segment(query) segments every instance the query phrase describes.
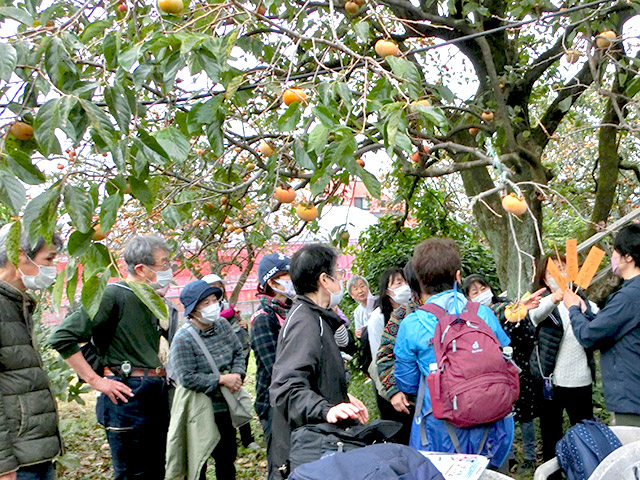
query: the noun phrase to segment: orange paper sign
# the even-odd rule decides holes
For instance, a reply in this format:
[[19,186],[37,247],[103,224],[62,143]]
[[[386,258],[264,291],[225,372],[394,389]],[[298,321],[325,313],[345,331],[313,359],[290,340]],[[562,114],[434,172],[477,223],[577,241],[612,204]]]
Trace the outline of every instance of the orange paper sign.
[[596,273],[601,262],[605,255],[605,252],[599,248],[594,246],[590,249],[589,253],[578,274],[575,280],[575,283],[584,289],[587,289]]
[[564,292],[567,286],[567,281],[565,276],[561,272],[553,259],[549,257],[547,264],[547,271],[552,277],[558,285],[560,289]]
[[577,238],[566,239],[566,259],[567,281],[571,282],[575,281],[578,275],[579,270],[577,248]]

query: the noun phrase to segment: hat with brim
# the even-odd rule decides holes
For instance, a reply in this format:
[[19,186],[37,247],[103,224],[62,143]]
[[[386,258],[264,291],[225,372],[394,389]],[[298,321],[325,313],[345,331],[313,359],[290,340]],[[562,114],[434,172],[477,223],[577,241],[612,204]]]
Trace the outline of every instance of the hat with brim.
[[222,297],[222,290],[217,287],[213,287],[203,280],[198,280],[189,283],[185,286],[180,294],[180,300],[184,307],[184,315],[186,316],[190,315],[198,304],[209,296],[214,295],[219,301]]

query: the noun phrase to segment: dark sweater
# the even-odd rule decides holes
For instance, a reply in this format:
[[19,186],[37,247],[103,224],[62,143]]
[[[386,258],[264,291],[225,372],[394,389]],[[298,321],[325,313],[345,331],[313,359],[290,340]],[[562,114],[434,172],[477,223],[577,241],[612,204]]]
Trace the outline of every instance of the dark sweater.
[[90,319],[84,308],[80,308],[64,319],[49,338],[50,345],[66,359],[80,350],[79,344],[89,341],[93,337],[97,349],[104,357],[104,365],[111,367],[118,367],[126,360],[135,368],[156,368],[162,365],[158,357],[159,342],[161,334],[158,320],[144,304],[124,282],[119,282],[118,285],[108,285],[106,289],[98,310],[94,318]]

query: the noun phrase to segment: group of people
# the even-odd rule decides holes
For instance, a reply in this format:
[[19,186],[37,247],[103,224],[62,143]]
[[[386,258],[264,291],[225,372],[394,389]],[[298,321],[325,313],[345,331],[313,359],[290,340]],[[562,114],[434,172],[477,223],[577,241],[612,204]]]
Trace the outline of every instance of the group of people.
[[[338,267],[338,250],[323,244],[304,245],[290,257],[277,253],[263,256],[258,268],[258,294],[260,307],[246,324],[226,301],[223,280],[215,275],[188,283],[180,294],[184,318],[167,299],[167,318],[158,319],[133,288],[140,289],[131,282],[144,283],[164,297],[173,275],[169,246],[158,236],[134,236],[125,247],[126,279],[108,285],[98,308],[89,313],[82,307],[70,313],[52,333],[49,342],[86,383],[98,392],[96,411],[99,423],[104,426],[111,453],[115,479],[165,479],[165,467],[174,461],[191,467],[184,477],[204,480],[207,456],[214,457],[217,479],[235,479],[236,437],[233,398],[239,398],[246,375],[249,347],[256,361],[255,409],[264,432],[270,480],[288,477],[291,432],[304,425],[325,422],[342,425],[368,422],[369,414],[364,403],[348,392],[350,372],[346,362],[356,336],[371,356],[367,371],[372,378],[381,417],[403,424],[399,440],[419,450],[485,454],[495,469],[509,464],[516,420],[522,431],[525,461],[536,464],[534,417],[540,417],[544,459],[554,456],[555,443],[562,435],[562,416],[565,409],[572,424],[592,416],[593,350],[600,350],[605,401],[615,424],[640,426],[640,376],[636,367],[640,353],[640,225],[623,228],[614,239],[612,270],[625,282],[600,311],[584,294],[557,284],[546,271],[544,258],[538,271],[539,290],[524,304],[529,314],[515,322],[506,320],[505,309],[510,300],[495,296],[486,279],[477,273],[462,279],[462,261],[457,245],[447,238],[430,238],[417,245],[407,265],[388,268],[381,276],[378,297],[373,296],[366,279],[353,275],[345,289],[346,272]],[[17,265],[7,260],[7,227],[0,229],[0,480],[54,479],[53,460],[62,448],[54,399],[33,341],[33,300],[26,290],[48,288],[56,278],[55,257],[62,245],[58,236],[32,244],[22,234]],[[520,394],[512,414],[488,424],[460,428],[434,416],[426,380],[436,360],[433,343],[438,316],[420,307],[427,305],[451,314],[474,310],[502,347],[513,346],[513,360],[520,368]],[[170,425],[183,420],[171,411],[173,386],[204,399],[211,413],[206,422],[185,426],[205,450],[196,470],[182,458],[194,453],[177,447],[172,436],[166,441]],[[339,308],[346,290],[358,303],[351,323]],[[245,423],[240,432],[244,446],[255,446],[249,425]],[[564,260],[556,258],[560,270]]]

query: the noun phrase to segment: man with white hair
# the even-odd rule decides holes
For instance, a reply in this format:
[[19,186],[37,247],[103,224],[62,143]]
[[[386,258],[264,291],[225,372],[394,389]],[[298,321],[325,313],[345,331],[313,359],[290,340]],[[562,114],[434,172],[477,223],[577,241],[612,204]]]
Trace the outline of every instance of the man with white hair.
[[[128,272],[126,280],[108,285],[96,315],[91,319],[82,307],[66,318],[50,337],[50,343],[73,369],[93,388],[99,392],[96,407],[98,422],[105,427],[111,453],[115,480],[126,480],[135,478],[164,479],[166,437],[169,423],[169,387],[162,361],[159,357],[160,347],[170,335],[171,328],[159,320],[130,288],[128,282],[145,283],[160,291],[171,282],[173,273],[169,249],[164,240],[158,236],[148,235],[132,237],[125,249],[124,256]],[[105,370],[96,372],[84,356],[78,344],[90,341],[94,344]]]
[[0,480],[53,480],[55,476],[52,460],[61,452],[61,444],[55,400],[50,388],[48,378],[42,367],[42,361],[34,345],[32,315],[36,306],[35,301],[26,290],[44,290],[50,287],[56,279],[56,269],[54,262],[58,249],[62,247],[62,242],[58,234],[53,235],[50,244],[41,236],[33,247],[24,231],[20,236],[20,248],[16,265],[8,260],[7,239],[11,224],[0,228]]

